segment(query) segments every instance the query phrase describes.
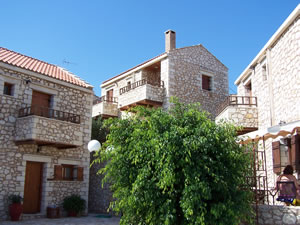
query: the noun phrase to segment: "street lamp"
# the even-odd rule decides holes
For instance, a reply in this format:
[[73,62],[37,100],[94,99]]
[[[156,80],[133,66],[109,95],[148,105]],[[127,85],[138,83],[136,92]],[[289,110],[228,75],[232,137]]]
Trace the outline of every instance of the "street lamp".
[[101,146],[100,142],[97,140],[91,140],[90,142],[89,140],[88,147],[89,152],[91,152],[99,150]]

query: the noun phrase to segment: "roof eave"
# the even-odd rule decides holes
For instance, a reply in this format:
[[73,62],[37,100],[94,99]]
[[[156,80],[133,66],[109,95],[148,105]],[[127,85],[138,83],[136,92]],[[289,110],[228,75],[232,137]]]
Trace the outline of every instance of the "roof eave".
[[300,13],[300,4],[298,4],[298,5],[288,17],[277,30],[272,36],[269,40],[256,56],[235,81],[234,84],[237,85],[241,82],[246,75],[250,72],[252,66],[254,66],[265,53],[265,52],[268,48],[274,44],[281,35],[292,23],[299,15]]
[[143,63],[139,66],[133,68],[129,70],[123,74],[115,76],[115,77],[110,80],[104,81],[100,86],[101,88],[117,81],[118,80],[122,79],[132,73],[136,71],[140,70],[157,62],[158,62],[167,57],[167,53],[164,53],[159,56],[145,63]]

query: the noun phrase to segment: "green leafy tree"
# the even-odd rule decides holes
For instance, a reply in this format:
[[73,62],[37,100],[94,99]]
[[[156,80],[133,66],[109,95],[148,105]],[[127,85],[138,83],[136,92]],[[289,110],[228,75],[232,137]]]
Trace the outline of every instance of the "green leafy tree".
[[93,119],[92,122],[92,126],[91,139],[93,140],[97,140],[101,143],[105,142],[106,140],[106,138],[109,132],[107,128],[104,126],[104,122],[103,118],[99,117],[97,119]]
[[109,120],[107,124],[110,130],[107,140],[102,149],[97,154],[97,161],[107,161],[106,166],[100,172],[106,175],[104,181],[109,181],[116,200],[111,204],[111,208],[122,215],[120,224],[145,225],[157,225],[163,224],[168,225],[201,224],[218,225],[225,224],[232,225],[247,220],[251,211],[251,197],[250,192],[244,189],[245,183],[244,175],[249,173],[250,161],[243,148],[237,143],[236,130],[232,125],[224,124],[219,125],[207,118],[207,113],[200,110],[200,106],[196,104],[190,105],[185,105],[175,101],[169,112],[158,109],[136,108],[134,115],[125,119],[119,119]]

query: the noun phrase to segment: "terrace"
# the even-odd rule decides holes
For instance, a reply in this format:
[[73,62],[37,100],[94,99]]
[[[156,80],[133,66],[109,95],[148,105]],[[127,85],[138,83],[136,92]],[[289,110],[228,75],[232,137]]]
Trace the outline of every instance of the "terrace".
[[240,134],[244,134],[253,131],[257,130],[258,126],[257,102],[257,97],[247,96],[243,96],[229,95],[223,103],[219,108],[216,119],[217,122],[221,120],[227,120],[232,122],[236,125],[244,127],[242,128],[244,129],[238,133]]

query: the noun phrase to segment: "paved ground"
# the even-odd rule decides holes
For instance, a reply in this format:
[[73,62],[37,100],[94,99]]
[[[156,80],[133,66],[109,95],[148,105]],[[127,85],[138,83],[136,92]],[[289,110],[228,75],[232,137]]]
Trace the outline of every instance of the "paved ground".
[[48,218],[30,220],[13,222],[12,221],[8,221],[0,222],[1,225],[119,225],[119,219],[118,217],[106,218],[98,218],[93,215],[90,215],[86,217],[80,217],[76,218],[72,217],[68,217],[57,219],[46,219]]

